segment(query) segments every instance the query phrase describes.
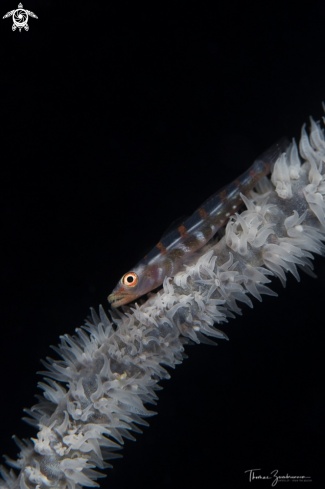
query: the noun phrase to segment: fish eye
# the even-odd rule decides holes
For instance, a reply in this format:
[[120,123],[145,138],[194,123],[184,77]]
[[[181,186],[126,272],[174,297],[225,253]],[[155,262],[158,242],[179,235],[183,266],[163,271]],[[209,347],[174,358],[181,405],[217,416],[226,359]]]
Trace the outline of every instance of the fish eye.
[[135,286],[138,282],[138,278],[137,274],[133,272],[129,272],[122,277],[122,281],[123,285],[125,285],[129,287],[131,287]]

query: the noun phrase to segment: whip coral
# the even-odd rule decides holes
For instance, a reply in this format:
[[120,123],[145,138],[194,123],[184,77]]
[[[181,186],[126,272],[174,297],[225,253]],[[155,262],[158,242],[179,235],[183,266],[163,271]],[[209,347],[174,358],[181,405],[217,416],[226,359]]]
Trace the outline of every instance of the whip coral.
[[210,338],[227,339],[227,335],[215,326],[241,313],[240,302],[253,307],[249,294],[261,302],[261,294],[276,295],[268,286],[271,276],[277,276],[285,286],[288,270],[299,280],[298,267],[313,276],[312,253],[323,255],[325,250],[324,183],[325,138],[319,124],[312,120],[309,138],[304,127],[299,145],[301,161],[295,141],[277,161],[270,181],[265,177],[248,197],[241,195],[247,210],[231,217],[226,227],[224,236],[209,243],[192,258],[175,277],[165,279],[161,290],[150,295],[146,302],[110,312],[110,318],[100,305],[98,315],[93,308],[84,326],[76,330],[76,336],[64,335],[58,347],[54,348],[61,360],[46,359],[44,372],[45,380],[39,384],[43,392],[43,401],[29,409],[29,422],[39,430],[36,437],[22,442],[16,438],[20,451],[17,462],[6,457],[7,464],[18,471],[1,469],[3,479],[0,488],[21,489],[59,487],[72,489],[82,486],[97,486],[96,479],[103,476],[96,468],[103,469],[111,465],[106,461],[119,457],[116,451],[120,449],[124,438],[134,439],[132,432],[141,432],[137,425],[148,425],[145,419],[155,414],[147,407],[157,401],[158,380],[170,378],[165,367],[174,367],[182,362],[185,355],[183,346],[190,342],[213,343]]

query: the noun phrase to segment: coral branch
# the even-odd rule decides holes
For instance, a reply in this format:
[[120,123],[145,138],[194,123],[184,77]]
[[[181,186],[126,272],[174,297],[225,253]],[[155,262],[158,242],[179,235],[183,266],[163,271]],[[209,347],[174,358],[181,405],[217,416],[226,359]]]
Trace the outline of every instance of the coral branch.
[[165,366],[174,367],[184,359],[184,345],[191,341],[197,343],[211,343],[211,338],[227,339],[227,335],[214,326],[242,313],[238,303],[242,302],[253,308],[249,294],[261,302],[261,294],[276,295],[266,284],[270,283],[270,276],[276,275],[285,286],[288,270],[299,280],[297,266],[313,276],[312,253],[324,255],[325,241],[324,199],[325,189],[323,166],[325,155],[325,138],[319,124],[312,120],[309,139],[304,128],[299,146],[301,155],[305,162],[301,164],[295,141],[275,165],[271,181],[265,178],[249,197],[242,196],[247,209],[229,220],[222,238],[209,244],[192,258],[174,278],[166,278],[162,290],[150,296],[144,304],[124,308],[122,313],[113,311],[110,320],[100,305],[99,316],[93,309],[84,326],[76,330],[77,336],[64,335],[58,348],[53,348],[62,360],[46,359],[45,381],[38,384],[43,391],[43,400],[28,411],[28,422],[39,428],[38,436],[30,441],[15,440],[21,451],[17,462],[6,457],[6,464],[21,471],[18,476],[2,467],[0,487],[14,489],[61,487],[97,486],[96,479],[103,476],[95,468],[103,469],[111,466],[106,461],[117,457],[124,438],[135,439],[130,431],[141,432],[137,425],[147,425],[145,419],[155,413],[148,409],[148,404],[155,404],[159,380],[170,378]]

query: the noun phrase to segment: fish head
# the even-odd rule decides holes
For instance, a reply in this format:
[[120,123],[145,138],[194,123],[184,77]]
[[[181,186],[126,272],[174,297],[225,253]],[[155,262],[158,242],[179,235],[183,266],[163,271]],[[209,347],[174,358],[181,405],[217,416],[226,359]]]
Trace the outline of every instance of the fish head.
[[147,267],[137,267],[124,274],[112,292],[108,297],[108,301],[110,302],[111,306],[115,308],[129,303],[133,301],[152,290],[154,288],[160,284],[156,284],[157,278],[152,267],[145,266]]

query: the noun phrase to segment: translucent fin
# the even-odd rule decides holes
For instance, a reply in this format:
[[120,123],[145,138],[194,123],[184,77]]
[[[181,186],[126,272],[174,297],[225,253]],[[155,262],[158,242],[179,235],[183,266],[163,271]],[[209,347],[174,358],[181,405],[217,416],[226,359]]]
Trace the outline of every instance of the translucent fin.
[[161,237],[161,239],[163,238],[179,227],[189,216],[185,215],[183,215],[172,222],[170,226],[166,229]]

